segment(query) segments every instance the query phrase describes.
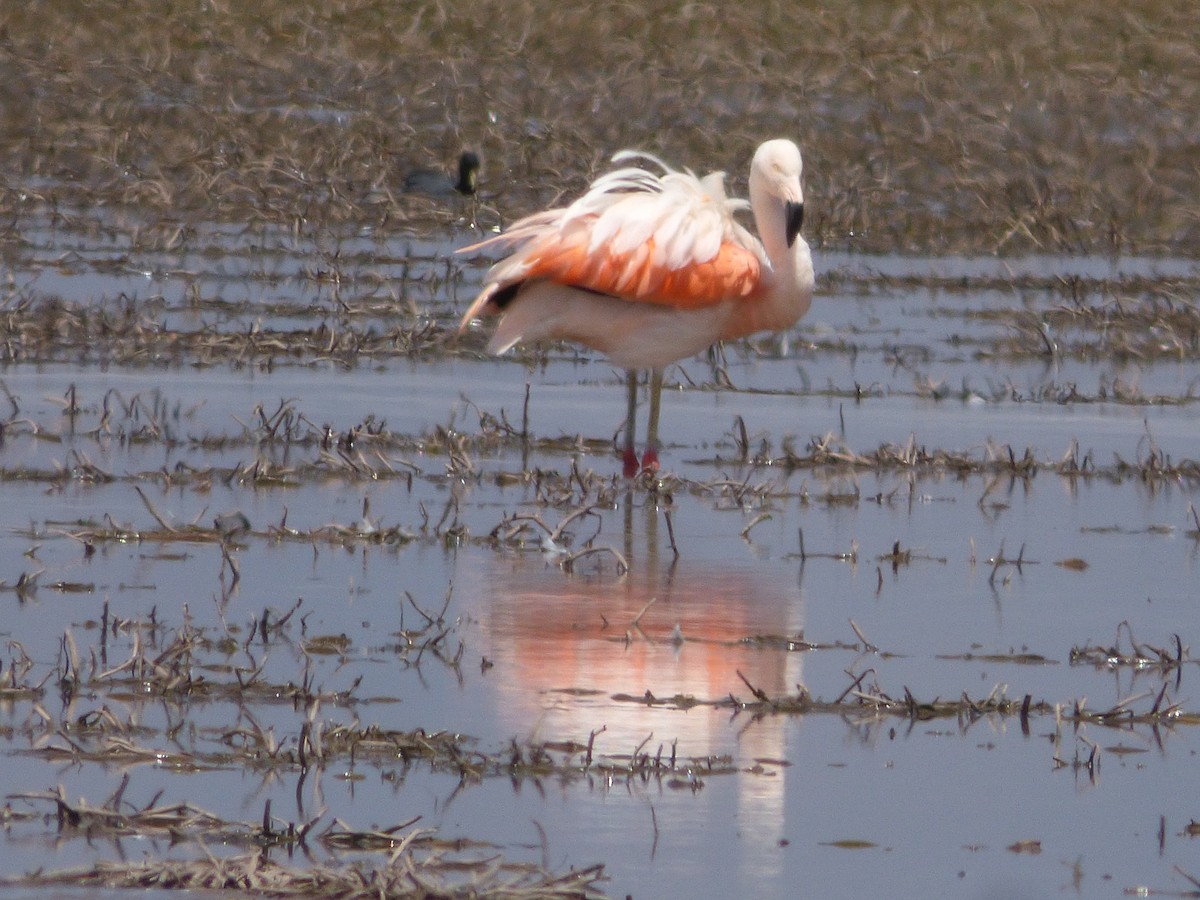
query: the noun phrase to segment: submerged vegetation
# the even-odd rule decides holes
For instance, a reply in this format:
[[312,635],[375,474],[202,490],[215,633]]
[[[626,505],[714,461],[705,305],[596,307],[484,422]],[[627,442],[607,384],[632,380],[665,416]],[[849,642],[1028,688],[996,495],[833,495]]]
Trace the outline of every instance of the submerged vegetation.
[[[138,766],[166,767],[181,774],[237,769],[266,783],[284,774],[296,775],[300,815],[305,781],[335,778],[401,784],[416,771],[440,772],[458,779],[457,793],[485,779],[504,778],[515,785],[583,782],[603,792],[652,781],[659,789],[701,791],[710,779],[739,774],[770,779],[785,761],[681,756],[675,746],[647,738],[636,747],[608,749],[603,726],[584,736],[510,742],[490,747],[471,735],[362,725],[383,699],[360,696],[361,674],[345,689],[322,688],[310,668],[314,655],[335,654],[352,674],[356,660],[386,655],[393,666],[459,668],[464,650],[447,598],[440,612],[426,609],[409,596],[421,623],[396,633],[385,647],[356,648],[345,635],[311,635],[297,605],[288,611],[265,610],[247,631],[228,625],[218,634],[188,621],[130,620],[111,616],[105,603],[101,621],[64,634],[56,662],[39,666],[15,640],[7,646],[0,703],[29,710],[9,736],[27,746],[18,752],[56,766],[92,763],[125,770],[118,787],[99,807],[56,790],[8,793],[3,819],[9,832],[25,833],[43,823],[53,827],[60,841],[79,839],[119,851],[125,839],[136,837],[165,847],[190,842],[204,851],[190,859],[169,852],[134,865],[100,860],[91,866],[0,880],[1,884],[214,889],[280,896],[499,896],[529,898],[600,896],[603,866],[556,874],[539,865],[503,862],[496,844],[442,837],[415,818],[390,827],[354,828],[318,809],[299,822],[274,817],[268,798],[259,821],[230,821],[187,800],[136,800]],[[860,728],[913,727],[936,720],[953,720],[963,736],[981,723],[1017,722],[1023,734],[1050,728],[1052,764],[1097,778],[1101,745],[1080,733],[1081,725],[1160,741],[1176,726],[1200,724],[1200,715],[1173,702],[1184,672],[1198,664],[1177,636],[1168,648],[1138,642],[1124,625],[1112,647],[1072,648],[1069,663],[1157,672],[1162,683],[1152,692],[1105,710],[1006,696],[1002,685],[983,698],[917,699],[907,688],[893,697],[878,683],[878,672],[862,661],[889,655],[851,622],[854,640],[816,643],[797,635],[747,635],[742,641],[775,652],[856,656],[846,687],[836,698],[820,699],[806,692],[774,697],[741,676],[747,694],[710,698],[613,695],[611,701],[685,711],[706,705],[746,717],[834,715]],[[281,732],[258,723],[264,706],[291,707],[292,723]],[[232,726],[185,726],[190,718],[216,705]],[[1026,654],[1002,654],[986,659],[1018,665],[1057,665],[1056,661]],[[163,729],[147,726],[151,706],[166,713]],[[64,714],[54,717],[43,705],[56,693]],[[291,661],[295,670],[267,664],[273,653]],[[296,850],[307,860],[300,868],[288,862]]]

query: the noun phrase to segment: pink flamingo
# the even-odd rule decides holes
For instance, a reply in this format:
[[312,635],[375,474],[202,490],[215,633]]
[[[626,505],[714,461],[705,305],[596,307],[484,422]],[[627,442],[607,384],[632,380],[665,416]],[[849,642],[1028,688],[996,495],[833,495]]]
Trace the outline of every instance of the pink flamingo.
[[[599,351],[627,372],[628,403],[624,439],[624,471],[630,477],[638,471],[635,438],[638,369],[650,370],[648,437],[642,468],[658,470],[658,424],[664,366],[698,353],[717,341],[789,328],[809,310],[815,278],[809,246],[799,235],[803,216],[801,153],[792,141],[780,139],[764,142],[754,154],[749,179],[750,202],[726,197],[723,172],[699,178],[689,171],[677,172],[651,155],[622,150],[612,160],[648,159],[663,169],[661,176],[636,166],[620,168],[596,179],[584,195],[568,206],[533,214],[514,223],[507,231],[458,252],[498,249],[511,251],[486,274],[482,289],[461,320],[460,334],[477,315],[499,315],[499,323],[486,348],[499,355],[518,343],[568,339]],[[756,238],[734,220],[735,211],[751,209],[760,238]]]

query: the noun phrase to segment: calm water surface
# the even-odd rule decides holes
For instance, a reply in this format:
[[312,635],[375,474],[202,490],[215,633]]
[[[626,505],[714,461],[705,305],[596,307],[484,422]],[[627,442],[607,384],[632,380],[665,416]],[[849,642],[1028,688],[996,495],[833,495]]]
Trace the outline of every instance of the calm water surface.
[[[537,481],[495,477],[527,470],[617,472],[613,453],[505,448],[477,453],[478,480],[448,477],[446,453],[421,442],[440,426],[475,435],[482,411],[520,423],[527,384],[532,435],[609,441],[623,418],[621,375],[599,360],[557,350],[534,365],[464,356],[249,368],[109,365],[92,359],[7,365],[0,374],[14,405],[3,443],[0,640],[19,643],[43,673],[55,667],[68,630],[86,657],[100,651],[95,624],[106,601],[112,616],[243,633],[266,608],[282,614],[300,600],[306,635],[346,635],[344,655],[303,657],[284,643],[263,654],[264,672],[283,683],[307,670],[321,690],[353,690],[359,703],[321,708],[327,722],[468,733],[488,753],[522,741],[594,741],[597,760],[624,758],[641,748],[701,761],[683,778],[604,777],[600,770],[541,781],[488,777],[461,787],[458,776],[379,760],[342,761],[299,782],[299,772],[70,761],[44,754],[29,737],[40,710],[65,722],[102,705],[143,724],[142,744],[211,753],[222,728],[247,716],[293,742],[306,716],[289,703],[198,701],[171,707],[124,694],[9,701],[0,706],[4,795],[55,789],[100,804],[128,773],[131,803],[190,799],[228,819],[258,820],[268,798],[276,816],[302,822],[319,811],[365,829],[417,817],[446,836],[495,841],[506,855],[562,868],[605,862],[614,896],[813,896],[1119,897],[1136,886],[1189,890],[1176,868],[1200,873],[1200,845],[1183,830],[1195,815],[1196,728],[1071,726],[1049,714],[973,721],[742,713],[651,698],[750,699],[750,689],[836,701],[859,675],[892,697],[983,699],[994,691],[1052,705],[1149,710],[1161,690],[1194,713],[1195,665],[1173,674],[1070,664],[1071,648],[1135,640],[1163,648],[1199,642],[1200,561],[1192,481],[1114,475],[1115,460],[1196,459],[1200,426],[1192,364],[1078,358],[1005,361],[963,347],[998,345],[1011,330],[978,310],[1054,307],[1049,291],[995,289],[993,277],[1196,275],[1186,261],[1042,259],[1008,261],[830,258],[826,292],[787,340],[727,350],[722,364],[736,390],[713,390],[713,360],[689,360],[667,375],[682,387],[664,398],[665,471],[683,480],[671,489],[672,552],[665,513],[646,490],[617,484],[613,502],[570,527],[577,546],[589,537],[629,559],[626,576],[601,552],[565,573],[533,536],[523,550],[433,535],[440,516],[482,537],[515,513],[537,514],[552,528],[565,513],[538,503]],[[126,249],[93,247],[72,266],[41,266],[32,289],[99,305],[134,294],[161,304],[163,321],[202,320],[226,329],[321,320],[333,315],[317,290],[290,290],[299,253],[265,241],[258,253],[221,260],[131,256],[117,273],[96,261]],[[225,479],[165,487],[160,472],[319,462],[318,444],[258,445],[256,412],[285,402],[314,426],[343,432],[374,415],[413,446],[388,455],[414,477],[371,480],[335,470],[282,487]],[[1032,478],[926,469],[799,469],[741,461],[737,417],[746,425],[751,460],[823,438],[859,454],[911,444],[980,459],[1029,452],[1042,463],[1089,454],[1102,475],[1070,479],[1044,467]],[[14,822],[1,836],[0,874],[195,851],[141,838],[93,841],[57,832],[52,819]],[[90,557],[69,534],[83,521],[153,531],[157,517],[178,528],[238,511],[254,530],[235,550],[241,578],[232,590],[219,548],[209,542],[101,542]],[[365,239],[341,245],[360,281],[399,269],[449,272],[438,245]],[[430,657],[416,667],[397,656],[395,633],[421,621],[407,594],[427,612],[445,606],[458,666]],[[400,545],[267,538],[271,526],[361,528],[366,499],[372,527],[404,526],[418,538]],[[147,402],[121,421],[130,430],[154,411],[160,438],[138,442],[91,435],[107,398]],[[480,273],[468,267],[420,300],[429,317],[451,319]],[[223,315],[187,308],[187,287],[240,303]],[[1101,387],[1135,384],[1148,403],[1100,401]],[[117,477],[109,482],[48,475],[88,463]],[[1069,383],[1098,402],[1055,403],[1050,397]],[[72,429],[61,402],[73,385],[81,411]],[[1098,771],[1069,764],[1101,747]],[[778,638],[803,639],[821,649],[788,651]],[[37,574],[37,590],[16,591],[21,574]],[[1019,841],[1040,841],[1040,854],[1008,850]],[[116,660],[130,651],[127,639],[105,649]],[[892,566],[896,542],[912,557]],[[166,738],[181,714],[189,728]]]

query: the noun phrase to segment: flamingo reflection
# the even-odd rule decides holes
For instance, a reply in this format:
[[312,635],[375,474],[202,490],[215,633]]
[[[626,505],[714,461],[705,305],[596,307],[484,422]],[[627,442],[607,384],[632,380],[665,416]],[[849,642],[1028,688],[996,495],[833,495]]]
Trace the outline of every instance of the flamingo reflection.
[[710,700],[749,693],[740,675],[771,696],[794,694],[802,676],[801,654],[754,642],[756,636],[795,636],[803,630],[803,604],[798,580],[767,578],[751,562],[718,564],[683,558],[671,566],[641,561],[622,577],[609,567],[591,575],[569,575],[536,555],[505,556],[489,553],[460,559],[458,588],[477,596],[485,656],[494,664],[486,678],[502,728],[519,737],[587,743],[590,735],[603,728],[595,743],[597,755],[629,755],[637,748],[681,759],[731,755],[738,769],[737,813],[767,834],[782,833],[785,773],[769,778],[744,772],[754,761],[786,759],[786,738],[795,721],[782,716],[731,719],[728,710],[671,701],[680,697]]

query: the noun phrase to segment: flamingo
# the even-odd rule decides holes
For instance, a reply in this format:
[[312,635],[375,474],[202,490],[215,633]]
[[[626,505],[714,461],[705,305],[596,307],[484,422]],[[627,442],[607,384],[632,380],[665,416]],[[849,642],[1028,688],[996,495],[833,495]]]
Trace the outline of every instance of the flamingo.
[[[612,363],[626,370],[627,408],[624,436],[624,472],[628,478],[639,471],[635,442],[638,370],[650,370],[648,437],[640,468],[654,473],[658,468],[658,424],[664,366],[704,350],[716,341],[789,328],[810,308],[815,279],[809,246],[799,234],[803,218],[802,161],[798,146],[788,139],[774,139],[761,144],[754,155],[749,176],[750,202],[725,196],[723,172],[699,178],[689,170],[676,171],[651,154],[624,150],[613,157],[614,164],[642,158],[662,168],[659,175],[638,166],[625,166],[598,177],[581,197],[566,207],[537,212],[514,223],[507,231],[458,251],[509,250],[486,274],[481,291],[461,318],[460,335],[478,315],[500,316],[486,350],[500,355],[518,343],[567,339],[604,353]],[[736,222],[734,212],[751,209],[759,239]]]

